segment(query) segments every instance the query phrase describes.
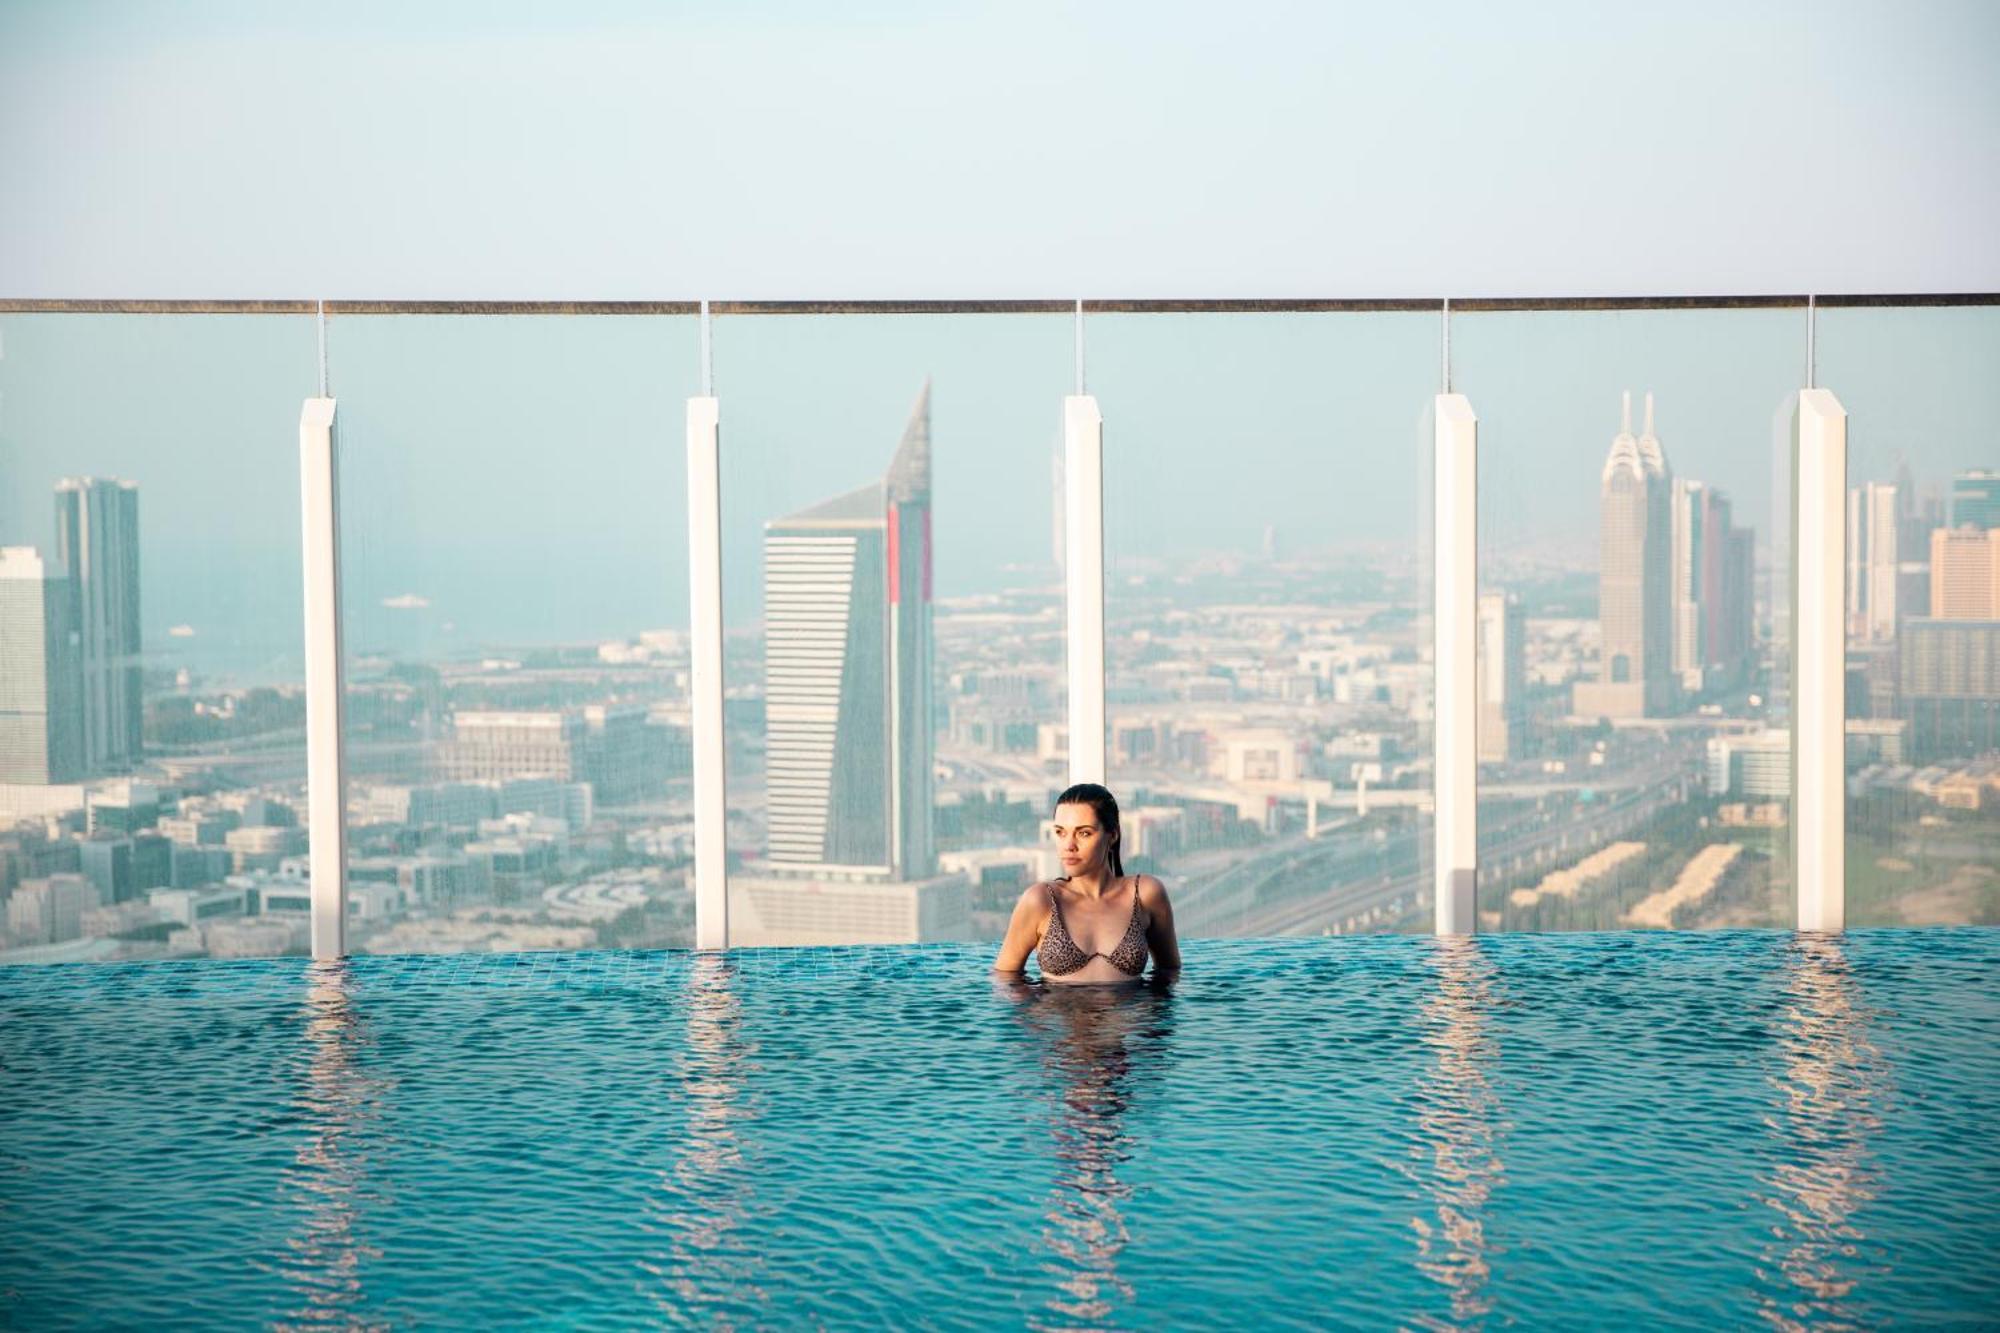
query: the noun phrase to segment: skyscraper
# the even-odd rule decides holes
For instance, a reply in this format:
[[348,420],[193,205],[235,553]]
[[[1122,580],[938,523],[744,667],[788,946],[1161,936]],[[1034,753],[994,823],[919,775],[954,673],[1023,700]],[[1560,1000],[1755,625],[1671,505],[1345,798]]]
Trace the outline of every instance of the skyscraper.
[[1500,592],[1480,595],[1477,612],[1476,666],[1477,686],[1477,757],[1480,762],[1503,762],[1519,753],[1525,699],[1525,611],[1519,599]]
[[1966,526],[1935,530],[1931,536],[1931,618],[1953,620],[2000,620],[2000,528],[1988,529]]
[[1701,681],[1702,651],[1701,618],[1704,565],[1712,537],[1707,504],[1708,490],[1700,481],[1676,478],[1671,487],[1670,601],[1672,628],[1672,669],[1684,688],[1699,690]]
[[1719,592],[1713,603],[1709,623],[1709,656],[1712,665],[1727,674],[1728,679],[1739,681],[1746,679],[1755,663],[1755,541],[1752,529],[1730,526],[1721,569]]
[[1846,530],[1847,574],[1847,633],[1849,640],[1880,642],[1894,638],[1898,616],[1899,539],[1899,487],[1872,482],[1849,490]]
[[1934,489],[1921,493],[1907,459],[1899,453],[1895,473],[1897,537],[1896,613],[1899,620],[1926,615],[1930,604],[1930,533],[1944,524],[1944,502]]
[[772,868],[898,881],[921,880],[934,875],[929,384],[921,391],[884,479],[765,525],[767,775],[770,857]]
[[1671,581],[1672,671],[1681,689],[1691,693],[1728,687],[1740,681],[1750,665],[1753,539],[1750,531],[1733,526],[1733,504],[1725,491],[1701,481],[1677,478],[1671,482]]
[[1573,708],[1579,715],[1610,717],[1655,716],[1667,711],[1671,695],[1672,637],[1670,504],[1672,476],[1653,426],[1653,399],[1647,394],[1645,427],[1639,438],[1631,433],[1630,393],[1624,395],[1621,429],[1614,438],[1601,473],[1599,614],[1602,644],[1598,680],[1578,683]]
[[2000,472],[1988,470],[1970,470],[1956,475],[1952,482],[1949,522],[1953,528],[1969,525],[1982,530],[2000,528]]
[[55,491],[56,557],[68,569],[72,622],[79,635],[79,658],[82,676],[84,764],[90,773],[128,770],[141,755],[143,743],[138,509],[137,486],[129,482],[89,477],[59,481]]
[[44,785],[76,782],[84,776],[83,726],[80,671],[69,581],[59,568],[52,568],[33,547],[0,547],[0,782]]

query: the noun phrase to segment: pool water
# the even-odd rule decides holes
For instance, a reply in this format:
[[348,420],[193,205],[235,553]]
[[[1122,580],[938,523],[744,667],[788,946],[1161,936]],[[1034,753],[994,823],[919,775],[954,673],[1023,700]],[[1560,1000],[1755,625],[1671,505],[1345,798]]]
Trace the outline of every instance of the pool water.
[[0,968],[0,1326],[934,1326],[1062,1328],[1161,1326],[1828,1326],[2000,1321],[2000,931],[1858,931],[1836,941],[1746,932],[1188,942],[1184,978],[1169,991],[999,985],[986,946],[396,958]]

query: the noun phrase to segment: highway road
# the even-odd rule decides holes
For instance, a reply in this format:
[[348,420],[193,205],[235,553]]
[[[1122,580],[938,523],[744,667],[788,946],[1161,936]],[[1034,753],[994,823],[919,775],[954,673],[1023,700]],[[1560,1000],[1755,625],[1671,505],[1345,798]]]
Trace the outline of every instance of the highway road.
[[[1432,890],[1427,867],[1429,825],[1422,821],[1350,820],[1310,842],[1297,834],[1265,847],[1215,877],[1176,894],[1177,923],[1187,935],[1267,936],[1318,933],[1353,922],[1365,925],[1398,915]],[[1693,771],[1688,754],[1671,750],[1608,777],[1594,801],[1579,801],[1571,791],[1551,791],[1554,801],[1507,803],[1482,809],[1481,882],[1537,868],[1552,869],[1575,860],[1616,837],[1646,826],[1662,809],[1683,799]]]

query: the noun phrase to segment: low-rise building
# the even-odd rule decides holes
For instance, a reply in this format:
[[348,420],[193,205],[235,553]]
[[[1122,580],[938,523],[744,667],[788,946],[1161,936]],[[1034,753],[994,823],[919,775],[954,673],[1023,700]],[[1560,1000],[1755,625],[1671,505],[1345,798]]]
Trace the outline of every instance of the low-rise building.
[[160,818],[157,826],[158,832],[178,844],[186,846],[222,847],[227,834],[243,824],[241,811],[218,806],[193,808],[184,805],[180,813]]
[[801,946],[867,944],[907,944],[970,939],[971,888],[964,874],[946,874],[920,881],[845,881],[824,877],[767,877],[731,875],[728,885],[730,942],[732,946]]
[[148,896],[149,903],[162,919],[191,927],[221,918],[253,915],[258,904],[255,890],[244,884],[212,884],[201,888],[178,889],[170,888],[154,889]]
[[99,905],[89,881],[80,874],[60,874],[20,883],[7,901],[8,933],[17,945],[44,945],[61,943],[81,937],[83,913]]
[[96,834],[101,832],[129,834],[155,825],[162,814],[161,794],[156,786],[138,781],[118,781],[88,792],[86,803],[89,833]]
[[171,885],[174,844],[156,832],[127,835],[100,833],[84,841],[79,849],[82,873],[90,880],[101,903],[112,904],[135,900],[148,890]]
[[1755,732],[1714,737],[1707,741],[1707,786],[1711,796],[1733,795],[1751,800],[1766,798],[1788,800],[1791,796],[1791,739],[1788,731],[1768,729]]
[[232,855],[234,868],[238,873],[259,870],[276,871],[285,859],[305,850],[306,843],[303,831],[295,827],[264,825],[246,825],[225,834],[224,845]]

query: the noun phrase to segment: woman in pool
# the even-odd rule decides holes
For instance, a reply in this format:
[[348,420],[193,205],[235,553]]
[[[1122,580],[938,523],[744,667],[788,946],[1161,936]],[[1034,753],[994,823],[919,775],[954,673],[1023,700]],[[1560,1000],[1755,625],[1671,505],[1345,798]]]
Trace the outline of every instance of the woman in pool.
[[1170,901],[1160,880],[1149,875],[1125,876],[1119,852],[1119,815],[1116,800],[1105,787],[1079,783],[1059,796],[1052,826],[1065,874],[1054,880],[1029,886],[1018,900],[994,967],[995,973],[1021,974],[1029,954],[1037,952],[1044,981],[1054,984],[1099,984],[1140,981],[1149,951],[1155,960],[1154,981],[1172,981],[1181,964]]

